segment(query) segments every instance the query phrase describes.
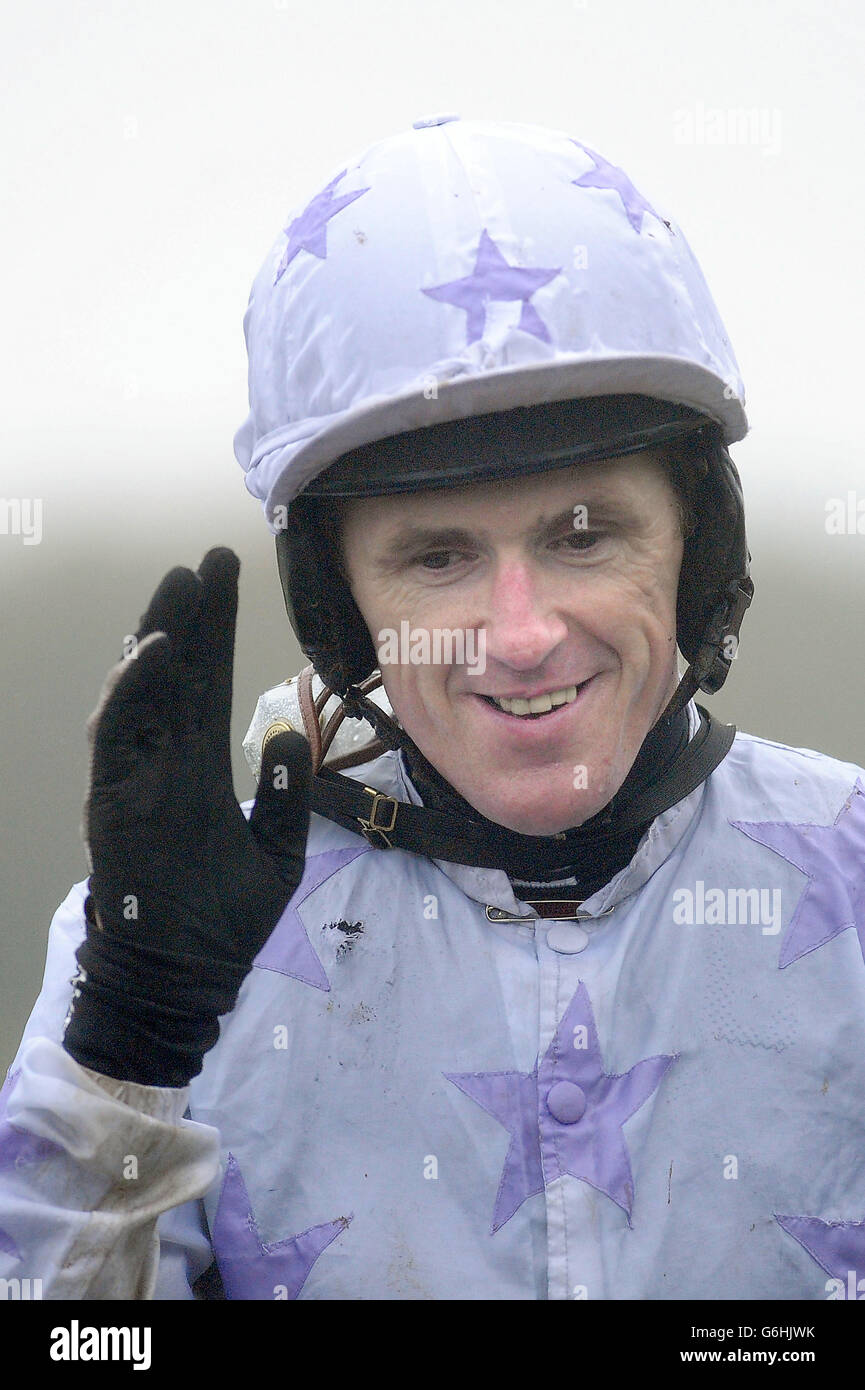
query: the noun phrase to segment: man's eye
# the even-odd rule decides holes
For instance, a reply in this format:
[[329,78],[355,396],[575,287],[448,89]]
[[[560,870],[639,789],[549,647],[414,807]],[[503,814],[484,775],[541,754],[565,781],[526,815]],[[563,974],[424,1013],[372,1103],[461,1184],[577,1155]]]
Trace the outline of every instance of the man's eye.
[[603,536],[599,533],[578,530],[570,532],[561,539],[566,549],[575,552],[582,552],[590,550],[602,540]]
[[436,570],[442,570],[449,567],[449,562],[463,558],[459,552],[448,550],[429,552],[419,557],[418,563],[421,567]]

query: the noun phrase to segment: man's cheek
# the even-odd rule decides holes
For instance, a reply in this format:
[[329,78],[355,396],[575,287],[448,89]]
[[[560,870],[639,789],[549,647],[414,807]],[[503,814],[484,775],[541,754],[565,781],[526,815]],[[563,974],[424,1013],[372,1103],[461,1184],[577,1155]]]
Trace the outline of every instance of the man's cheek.
[[619,690],[631,692],[631,700],[638,700],[643,693],[650,694],[659,680],[666,679],[665,674],[673,659],[674,648],[664,641],[659,627],[653,633],[651,623],[642,624],[634,622],[612,635],[610,640],[617,659],[617,674]]
[[673,555],[666,553],[660,554],[650,547],[640,554],[631,554],[614,576],[620,599],[634,612],[660,613],[674,607],[678,583],[679,564]]
[[430,668],[400,664],[396,664],[383,671],[383,681],[389,701],[396,717],[409,733],[428,719],[430,714],[443,699],[442,692],[435,689],[429,678]]

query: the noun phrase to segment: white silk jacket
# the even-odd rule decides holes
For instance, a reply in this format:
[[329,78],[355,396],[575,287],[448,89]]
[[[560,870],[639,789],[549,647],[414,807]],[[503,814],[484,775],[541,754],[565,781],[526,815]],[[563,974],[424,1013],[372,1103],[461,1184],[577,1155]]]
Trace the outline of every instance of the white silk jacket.
[[[691,1299],[821,1300],[865,1294],[865,771],[828,757],[741,734],[705,784],[655,819],[630,864],[584,904],[580,921],[542,921],[514,895],[507,875],[380,849],[314,815],[303,881],[246,981],[199,1076],[181,1092],[99,1078],[78,1065],[60,1046],[87,885],[75,886],[53,920],[44,984],[7,1081],[0,1137],[0,1277],[53,1299],[186,1298],[378,1300]],[[350,775],[401,799],[419,801],[398,754],[388,753]]]

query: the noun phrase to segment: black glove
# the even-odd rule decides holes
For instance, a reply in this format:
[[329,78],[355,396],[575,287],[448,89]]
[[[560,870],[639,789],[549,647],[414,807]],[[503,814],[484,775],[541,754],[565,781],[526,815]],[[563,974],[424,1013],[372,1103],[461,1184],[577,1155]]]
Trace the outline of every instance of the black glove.
[[218,1016],[234,1007],[241,984],[302,879],[309,814],[310,753],[306,739],[291,731],[274,736],[266,746],[255,804],[248,823],[234,796],[230,755],[230,712],[239,561],[229,549],[214,549],[205,556],[197,574],[179,567],[166,574],[141,622],[135,652],[110,672],[99,705],[87,725],[92,744],[91,779],[84,820],[91,870],[87,937],[77,953],[79,968],[63,1046],[78,1062],[103,1074],[145,1085],[181,1087],[201,1070],[203,1055],[219,1038]]

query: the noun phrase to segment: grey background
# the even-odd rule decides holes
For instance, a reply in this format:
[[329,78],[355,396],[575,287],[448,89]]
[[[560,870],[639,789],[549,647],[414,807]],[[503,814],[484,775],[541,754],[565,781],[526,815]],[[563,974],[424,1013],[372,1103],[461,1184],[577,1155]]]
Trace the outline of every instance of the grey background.
[[[165,570],[177,562],[196,566],[211,544],[230,544],[242,560],[234,719],[237,793],[254,792],[239,746],[258,695],[302,664],[284,614],[270,535],[233,459],[230,441],[246,410],[241,320],[252,276],[293,205],[319,188],[350,154],[436,110],[563,127],[624,167],[652,203],[674,214],[698,256],[735,346],[746,384],[752,432],[733,452],[744,480],[757,595],[727,689],[707,702],[723,717],[754,733],[864,764],[865,535],[827,535],[826,501],[865,488],[861,435],[863,20],[847,3],[624,3],[371,4],[217,3],[50,3],[7,14],[0,37],[2,176],[11,212],[1,231],[0,497],[42,497],[44,537],[38,546],[0,534],[0,623],[3,690],[0,979],[0,1063],[8,1066],[39,984],[50,915],[85,868],[78,827],[86,777],[85,723],[103,679]],[[707,133],[706,110],[764,112],[763,137],[682,143],[682,111]]]

